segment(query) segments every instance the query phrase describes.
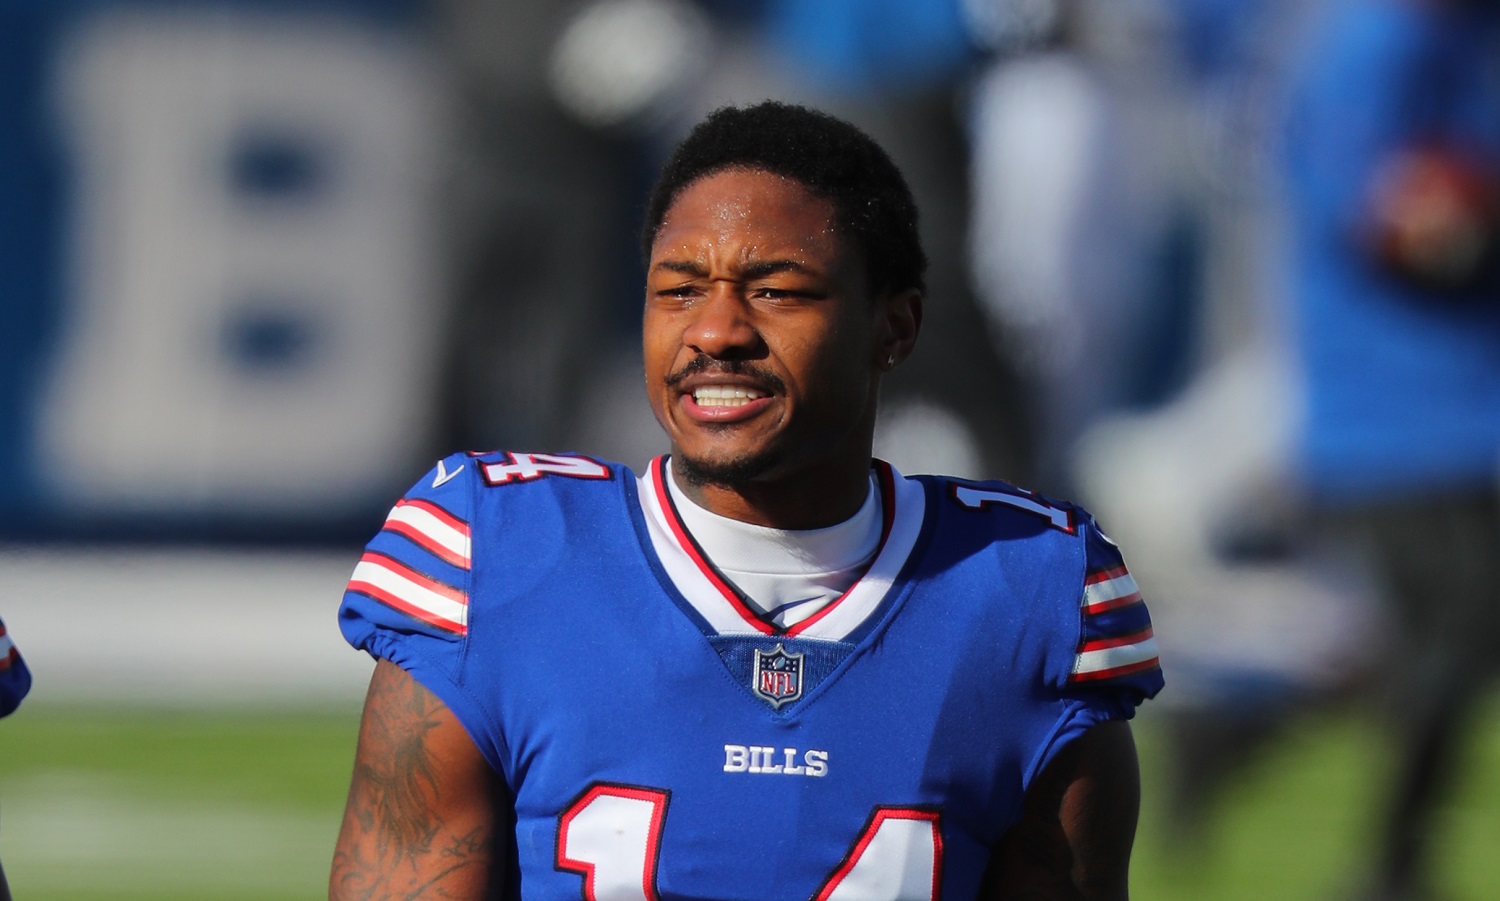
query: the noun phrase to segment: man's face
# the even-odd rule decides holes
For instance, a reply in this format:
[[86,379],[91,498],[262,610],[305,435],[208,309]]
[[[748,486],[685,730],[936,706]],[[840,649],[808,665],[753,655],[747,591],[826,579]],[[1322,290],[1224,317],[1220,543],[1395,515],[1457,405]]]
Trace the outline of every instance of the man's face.
[[648,271],[643,330],[646,386],[653,412],[669,436],[679,471],[690,482],[734,486],[823,465],[868,465],[879,363],[886,355],[885,305],[870,298],[860,254],[835,229],[833,204],[810,193],[800,182],[758,170],[732,169],[703,177],[682,190],[667,211],[652,248]]

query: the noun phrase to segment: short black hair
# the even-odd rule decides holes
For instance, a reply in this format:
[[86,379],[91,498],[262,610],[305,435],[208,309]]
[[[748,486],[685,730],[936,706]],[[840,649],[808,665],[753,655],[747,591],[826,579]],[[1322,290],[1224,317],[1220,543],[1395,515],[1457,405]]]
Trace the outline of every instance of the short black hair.
[[919,235],[917,206],[898,167],[872,138],[850,123],[819,111],[774,100],[746,107],[723,107],[711,113],[678,145],[664,167],[648,199],[641,238],[642,257],[648,266],[652,246],[669,208],[684,188],[702,178],[731,168],[759,170],[794,179],[835,206],[835,225],[860,249],[873,293],[925,290],[927,260]]

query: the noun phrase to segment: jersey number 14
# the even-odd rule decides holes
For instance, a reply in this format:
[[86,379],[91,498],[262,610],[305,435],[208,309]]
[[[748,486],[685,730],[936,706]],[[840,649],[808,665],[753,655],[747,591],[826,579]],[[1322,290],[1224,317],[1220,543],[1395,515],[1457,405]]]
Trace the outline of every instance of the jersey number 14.
[[[585,901],[657,901],[657,866],[660,841],[670,793],[665,790],[598,782],[581,794],[560,817],[556,853],[556,868],[583,875]],[[942,843],[938,811],[927,808],[876,807],[844,858],[813,895],[811,901],[933,901],[939,897]]]

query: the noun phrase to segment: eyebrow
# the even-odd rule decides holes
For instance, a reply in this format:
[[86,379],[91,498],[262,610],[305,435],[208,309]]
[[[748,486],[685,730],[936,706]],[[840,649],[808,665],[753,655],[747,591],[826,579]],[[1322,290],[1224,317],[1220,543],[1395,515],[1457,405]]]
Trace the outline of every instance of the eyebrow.
[[[789,271],[815,274],[813,270],[801,263],[791,259],[774,259],[748,263],[741,269],[741,276],[749,280]],[[707,270],[700,262],[688,260],[665,260],[656,264],[652,269],[660,269],[692,276],[702,277],[707,275]]]
[[784,259],[752,262],[746,265],[742,271],[744,277],[753,279],[788,271],[809,273],[813,271],[798,261]]

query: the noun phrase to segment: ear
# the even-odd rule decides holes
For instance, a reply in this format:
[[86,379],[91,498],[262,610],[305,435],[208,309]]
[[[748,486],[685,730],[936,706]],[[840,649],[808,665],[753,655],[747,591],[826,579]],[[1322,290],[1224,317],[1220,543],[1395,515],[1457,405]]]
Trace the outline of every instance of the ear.
[[877,369],[888,371],[903,362],[914,349],[921,325],[923,308],[923,294],[915,288],[884,296],[877,301],[877,338],[875,350]]

